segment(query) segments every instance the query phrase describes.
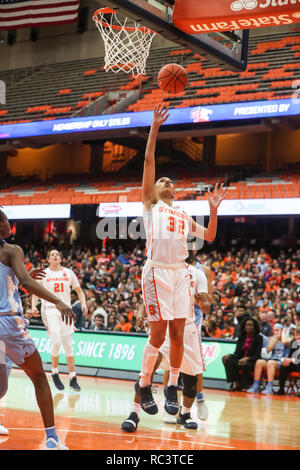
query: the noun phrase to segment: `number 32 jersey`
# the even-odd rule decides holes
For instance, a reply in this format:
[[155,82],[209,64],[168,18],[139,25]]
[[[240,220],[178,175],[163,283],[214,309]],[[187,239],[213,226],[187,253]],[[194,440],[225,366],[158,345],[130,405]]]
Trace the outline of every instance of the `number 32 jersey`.
[[[67,268],[63,267],[60,271],[54,271],[49,268],[45,268],[46,276],[40,281],[39,281],[41,285],[57,297],[66,304],[71,307],[71,290],[80,286],[79,282],[74,272]],[[55,305],[47,301],[42,300],[43,309],[55,308]]]
[[188,256],[187,239],[189,231],[190,218],[180,207],[171,207],[160,200],[157,204],[152,206],[151,210],[144,210],[143,218],[147,241],[146,246],[146,252],[147,258],[157,262],[169,264],[183,263]]

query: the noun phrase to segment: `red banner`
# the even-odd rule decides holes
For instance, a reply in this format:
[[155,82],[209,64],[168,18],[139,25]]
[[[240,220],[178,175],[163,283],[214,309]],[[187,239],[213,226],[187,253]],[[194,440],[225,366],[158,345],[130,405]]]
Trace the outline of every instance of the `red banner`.
[[279,26],[300,22],[300,0],[176,0],[173,13],[173,21],[176,27],[189,34],[197,34],[221,31],[231,31],[243,29],[248,29],[264,27]]

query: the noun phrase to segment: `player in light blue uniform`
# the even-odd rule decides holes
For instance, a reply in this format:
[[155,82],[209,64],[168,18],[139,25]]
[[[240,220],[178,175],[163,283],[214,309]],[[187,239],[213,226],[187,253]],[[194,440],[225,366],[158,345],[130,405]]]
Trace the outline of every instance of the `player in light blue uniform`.
[[24,264],[24,254],[20,246],[7,244],[4,239],[10,237],[11,229],[6,215],[0,208],[0,399],[6,394],[8,386],[8,369],[12,361],[24,370],[33,383],[35,390],[38,405],[40,409],[45,427],[46,439],[46,449],[57,449],[64,450],[68,449],[58,440],[55,428],[52,397],[51,392],[42,364],[40,356],[28,332],[28,322],[23,316],[22,304],[18,291],[19,282],[30,292],[54,303],[67,323],[72,322],[75,316],[70,308],[62,302],[55,296],[41,286],[32,278],[41,275],[40,270],[36,270],[30,277]]

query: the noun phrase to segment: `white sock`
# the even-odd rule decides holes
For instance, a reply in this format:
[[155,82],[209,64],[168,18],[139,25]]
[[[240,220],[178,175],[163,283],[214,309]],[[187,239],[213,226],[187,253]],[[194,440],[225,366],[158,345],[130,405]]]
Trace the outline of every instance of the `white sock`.
[[58,368],[52,368],[52,372],[53,376],[54,374],[58,374],[59,373]]
[[141,405],[139,403],[133,402],[133,410],[138,416],[140,415]]
[[181,412],[182,416],[184,414],[190,413],[191,408],[187,408],[183,406],[182,407]]
[[172,386],[170,385],[177,386],[178,384],[178,379],[180,371],[180,368],[176,368],[170,367],[170,373],[169,377],[168,386]]
[[157,358],[159,349],[154,347],[148,341],[143,351],[142,364],[142,370],[141,370],[139,383],[140,387],[145,387],[150,385],[151,384],[151,380],[150,380]]
[[69,376],[70,380],[74,377],[76,376],[76,372],[69,372]]

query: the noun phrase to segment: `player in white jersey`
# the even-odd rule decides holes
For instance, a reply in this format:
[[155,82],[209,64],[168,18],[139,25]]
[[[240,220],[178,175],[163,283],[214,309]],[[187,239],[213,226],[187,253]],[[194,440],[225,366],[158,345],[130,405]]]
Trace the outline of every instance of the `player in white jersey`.
[[169,118],[168,109],[164,109],[163,103],[155,107],[153,120],[146,147],[142,189],[142,199],[144,211],[144,220],[147,242],[146,248],[147,260],[143,269],[142,278],[142,289],[145,307],[147,311],[150,334],[143,353],[142,368],[139,381],[135,385],[135,390],[140,396],[142,409],[150,414],[156,414],[158,409],[151,392],[151,376],[157,357],[159,349],[163,343],[165,338],[167,327],[169,328],[170,342],[170,377],[167,385],[164,390],[166,399],[165,406],[167,413],[176,415],[179,409],[177,394],[177,384],[183,353],[183,338],[185,322],[190,313],[188,298],[189,294],[188,278],[184,260],[188,257],[187,242],[187,237],[189,233],[196,237],[212,242],[215,238],[217,229],[217,210],[222,201],[226,196],[226,192],[221,185],[216,184],[213,194],[209,193],[210,220],[207,228],[199,225],[179,208],[173,206],[174,190],[173,182],[168,178],[164,177],[155,182],[155,149],[159,128]]
[[150,414],[156,414],[158,409],[151,392],[151,376],[158,354],[159,349],[163,343],[165,338],[167,327],[169,328],[170,342],[170,377],[167,385],[164,390],[166,399],[165,406],[166,411],[170,414],[176,415],[179,408],[176,390],[183,353],[183,338],[185,322],[189,314],[189,299],[188,277],[184,261],[188,257],[187,242],[187,237],[190,232],[196,237],[212,242],[215,238],[217,227],[217,209],[221,202],[226,196],[226,191],[217,184],[213,193],[209,193],[210,219],[207,229],[199,225],[179,208],[173,206],[174,190],[173,182],[167,177],[160,178],[155,184],[155,149],[159,128],[168,118],[168,109],[164,109],[163,103],[155,107],[153,120],[146,148],[142,187],[142,198],[144,213],[144,222],[147,241],[146,248],[147,260],[143,269],[142,278],[142,289],[145,307],[147,312],[150,333],[148,341],[144,349],[142,360],[142,368],[139,381],[135,385],[135,390],[140,395],[142,409]]
[[[182,375],[183,387],[183,405],[177,419],[173,416],[168,414],[165,415],[164,421],[173,424],[179,423],[188,429],[197,429],[197,423],[191,419],[191,409],[197,393],[197,381],[199,376],[205,369],[205,364],[202,352],[201,341],[198,328],[195,322],[195,315],[192,313],[186,320],[184,335],[184,350],[183,357],[180,369]],[[189,280],[189,286],[191,302],[190,307],[191,311],[194,312],[195,298],[201,303],[202,311],[208,315],[210,308],[210,304],[208,300],[208,291],[207,280],[205,274],[188,263],[187,265]],[[170,349],[170,339],[167,331],[165,340],[162,346],[159,350],[158,358],[152,372],[152,376],[158,368],[165,370],[164,379],[164,386],[169,379],[165,380],[166,375],[169,375],[170,365],[169,357]],[[130,415],[122,424],[122,430],[126,432],[133,432],[137,429],[141,407],[139,397],[136,392],[134,399],[133,410]]]
[[[63,390],[64,386],[60,379],[58,371],[59,355],[61,344],[63,346],[69,371],[70,387],[76,391],[80,391],[76,376],[74,354],[72,340],[72,335],[74,331],[74,323],[67,325],[62,321],[61,316],[55,306],[49,302],[42,300],[42,317],[52,342],[51,352],[52,372],[52,377],[55,385],[59,390]],[[84,314],[88,312],[85,295],[74,272],[70,269],[66,268],[61,265],[61,254],[56,250],[51,250],[48,255],[48,259],[49,267],[45,269],[45,276],[40,282],[45,288],[54,294],[66,304],[71,307],[71,290],[75,290],[78,296]],[[32,311],[36,313],[38,297],[32,296]]]

